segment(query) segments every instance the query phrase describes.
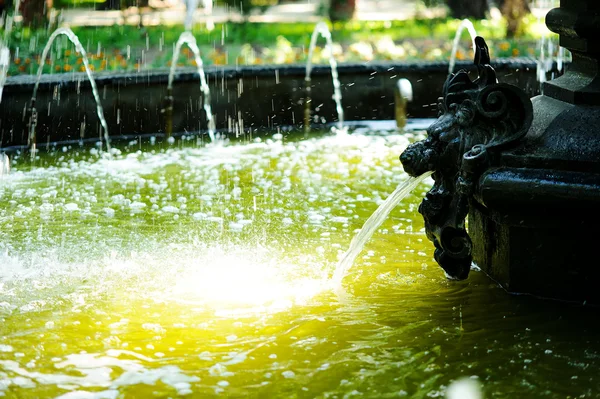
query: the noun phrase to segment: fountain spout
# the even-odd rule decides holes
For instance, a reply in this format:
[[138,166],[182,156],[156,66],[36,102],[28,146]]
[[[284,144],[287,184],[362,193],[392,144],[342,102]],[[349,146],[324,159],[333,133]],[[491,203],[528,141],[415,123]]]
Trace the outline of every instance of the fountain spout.
[[472,243],[465,226],[465,219],[469,211],[471,199],[479,176],[496,156],[500,148],[505,148],[523,137],[531,124],[532,114],[531,101],[520,88],[497,82],[495,70],[489,65],[489,51],[482,37],[477,37],[475,41],[476,47],[475,62],[479,71],[479,77],[472,82],[466,71],[462,70],[447,79],[438,106],[440,116],[428,129],[428,139],[410,145],[400,157],[406,172],[412,176],[417,176],[429,171],[434,171],[433,178],[435,183],[419,207],[419,211],[424,217],[427,236],[435,245],[435,258],[450,279],[463,279],[467,277],[472,263]]

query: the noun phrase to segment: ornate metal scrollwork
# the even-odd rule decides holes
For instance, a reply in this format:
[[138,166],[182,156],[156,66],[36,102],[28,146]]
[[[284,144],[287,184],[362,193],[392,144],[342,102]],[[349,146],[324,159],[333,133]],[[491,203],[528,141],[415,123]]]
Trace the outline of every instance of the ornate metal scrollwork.
[[435,183],[419,207],[419,211],[424,217],[427,236],[435,245],[435,259],[445,271],[449,278],[464,279],[468,276],[472,261],[472,244],[465,228],[465,221],[476,183],[482,171],[497,163],[500,151],[523,137],[531,125],[533,114],[532,104],[528,96],[518,87],[497,82],[495,70],[491,67],[488,48],[483,38],[477,37],[475,41],[475,63],[478,69],[478,78],[472,81],[467,72],[462,70],[448,78],[443,87],[443,94],[438,103],[438,118],[427,130],[428,138],[410,145],[400,157],[406,172],[414,177],[429,171],[434,171],[433,178]]

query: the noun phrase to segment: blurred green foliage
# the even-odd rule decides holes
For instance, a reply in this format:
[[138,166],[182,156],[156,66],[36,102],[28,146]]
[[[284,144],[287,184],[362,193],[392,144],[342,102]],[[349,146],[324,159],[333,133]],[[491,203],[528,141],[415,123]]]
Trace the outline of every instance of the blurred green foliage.
[[[332,25],[333,38],[340,51],[339,61],[400,60],[448,60],[449,49],[460,21],[452,19],[416,19],[405,21],[356,21],[338,22]],[[248,63],[277,63],[304,62],[314,23],[246,23],[217,24],[214,30],[208,31],[204,25],[195,25],[193,31],[206,64],[232,65]],[[109,27],[73,27],[74,31],[87,51],[95,70],[137,70],[167,66],[171,59],[173,45],[183,31],[183,26],[149,26],[139,30],[136,26],[120,25]],[[505,25],[500,21],[476,21],[475,26],[479,34],[487,38],[493,57],[534,56],[536,49],[536,21],[528,20],[529,29],[524,37],[517,40],[505,40]],[[35,73],[40,61],[39,57],[50,33],[46,29],[34,30],[25,27],[11,32],[6,41],[11,50],[12,59],[21,61],[11,66],[10,74]],[[81,71],[82,64],[65,37],[59,37],[51,52],[52,60],[44,67],[49,72],[60,72]],[[471,59],[470,49],[466,48],[462,51],[462,59]],[[469,42],[466,32],[461,42],[467,47]],[[180,60],[183,65],[190,65],[191,57]]]

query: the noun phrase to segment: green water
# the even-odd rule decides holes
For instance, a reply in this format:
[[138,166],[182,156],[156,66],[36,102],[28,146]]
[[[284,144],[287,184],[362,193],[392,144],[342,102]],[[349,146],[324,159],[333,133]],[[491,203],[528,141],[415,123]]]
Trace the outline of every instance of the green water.
[[10,175],[0,181],[0,394],[10,398],[82,398],[265,397],[301,398],[392,397],[424,398],[443,397],[450,382],[465,377],[479,380],[486,398],[600,398],[600,336],[596,327],[598,310],[508,295],[479,271],[464,282],[449,282],[432,259],[432,247],[425,237],[417,206],[428,187],[423,184],[398,207],[369,242],[344,281],[345,293],[333,290],[329,281],[337,261],[365,220],[406,177],[397,158],[408,142],[408,137],[375,133],[342,138],[328,137],[288,142],[277,137],[258,143],[210,149],[176,145],[171,149],[154,146],[104,159],[90,150],[70,150],[42,156],[40,169],[17,163]]

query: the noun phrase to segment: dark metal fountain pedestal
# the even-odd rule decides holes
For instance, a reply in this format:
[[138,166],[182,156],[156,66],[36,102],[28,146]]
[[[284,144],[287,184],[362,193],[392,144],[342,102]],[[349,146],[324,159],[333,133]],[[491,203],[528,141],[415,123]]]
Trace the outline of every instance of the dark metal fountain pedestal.
[[[406,170],[412,174],[434,169],[436,184],[419,209],[425,216],[428,236],[436,245],[436,259],[451,277],[465,278],[467,263],[474,262],[509,291],[577,301],[600,302],[600,240],[597,232],[600,218],[600,0],[561,0],[561,6],[549,12],[546,21],[549,28],[560,35],[560,44],[573,52],[573,62],[565,75],[544,85],[544,95],[518,104],[507,95],[507,85],[481,81],[481,64],[479,81],[471,82],[458,74],[446,83],[440,117],[429,131],[428,140],[410,146],[401,157]],[[464,215],[468,212],[468,235],[450,234],[465,226],[452,208],[461,203]],[[474,154],[479,160],[473,163]]]

